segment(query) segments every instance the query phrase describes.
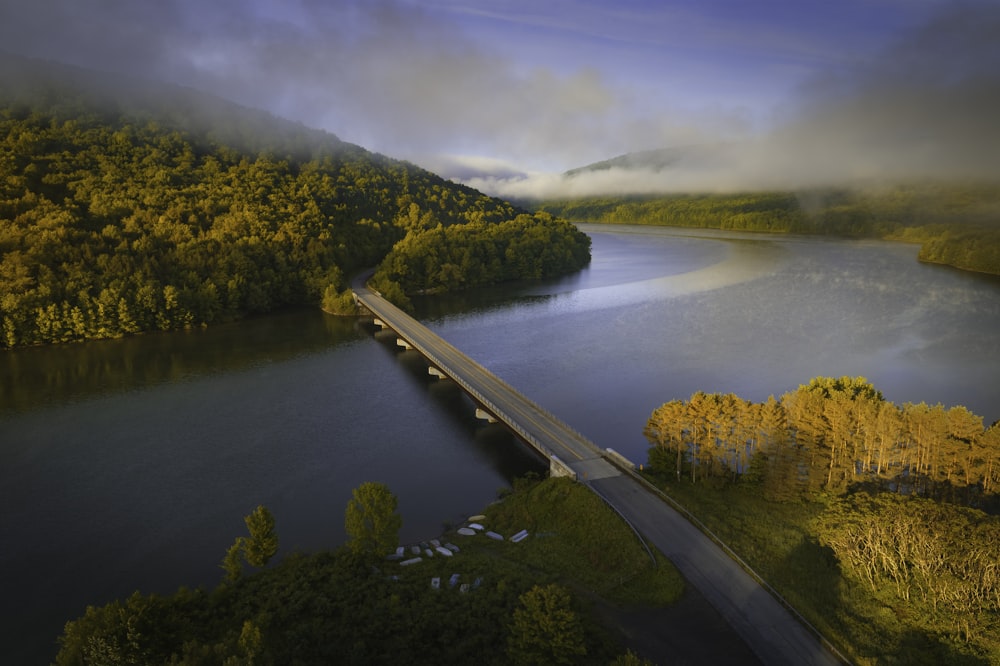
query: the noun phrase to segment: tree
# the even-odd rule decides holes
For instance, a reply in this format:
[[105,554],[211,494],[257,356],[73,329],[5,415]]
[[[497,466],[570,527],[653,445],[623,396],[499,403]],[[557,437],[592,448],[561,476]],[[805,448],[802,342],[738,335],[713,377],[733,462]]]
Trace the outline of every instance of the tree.
[[[687,448],[683,436],[686,425],[685,404],[679,400],[673,400],[662,405],[654,410],[644,430],[645,435],[653,445],[665,450],[673,449],[676,455],[675,466],[676,477],[679,483],[681,478],[682,470],[683,455]],[[666,457],[660,456],[665,462]]]
[[572,664],[577,662],[579,657],[586,655],[585,637],[582,622],[574,609],[571,594],[564,588],[554,583],[544,586],[535,586],[520,596],[519,607],[515,609],[508,642],[508,655],[515,664]]
[[251,566],[262,567],[275,555],[278,549],[278,541],[275,531],[275,521],[273,516],[265,506],[259,505],[252,513],[246,516],[244,520],[251,537],[244,542],[244,553],[246,560]]
[[226,581],[231,582],[237,581],[242,575],[242,558],[245,538],[239,536],[227,551],[221,566],[226,572]]
[[277,536],[275,532],[275,521],[273,516],[265,506],[259,505],[253,512],[244,518],[250,537],[237,537],[232,546],[228,549],[221,566],[226,571],[226,581],[233,582],[237,580],[242,576],[242,560],[253,567],[264,567],[277,552],[279,546]]
[[397,510],[397,499],[385,484],[377,482],[365,482],[355,489],[345,512],[345,527],[350,539],[348,546],[352,553],[364,556],[380,556],[386,554],[398,545],[398,534],[403,521]]

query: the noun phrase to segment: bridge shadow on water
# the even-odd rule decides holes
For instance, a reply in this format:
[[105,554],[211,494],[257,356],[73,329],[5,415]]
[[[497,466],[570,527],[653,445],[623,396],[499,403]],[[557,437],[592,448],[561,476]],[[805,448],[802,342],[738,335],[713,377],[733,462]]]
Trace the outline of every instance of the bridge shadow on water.
[[372,331],[376,340],[394,354],[397,362],[404,370],[404,376],[425,391],[433,408],[446,415],[448,419],[458,430],[466,435],[477,456],[487,461],[508,483],[530,472],[545,474],[549,463],[532,448],[522,442],[504,425],[497,423],[489,423],[476,417],[476,404],[453,380],[436,378],[428,373],[428,364],[422,354],[414,350],[405,350],[396,345],[397,334],[389,330],[381,330],[373,325],[365,327]]

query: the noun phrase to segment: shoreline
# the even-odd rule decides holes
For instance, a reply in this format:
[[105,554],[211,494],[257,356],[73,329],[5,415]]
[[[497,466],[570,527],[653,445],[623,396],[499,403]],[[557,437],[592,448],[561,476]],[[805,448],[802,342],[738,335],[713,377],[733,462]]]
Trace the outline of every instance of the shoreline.
[[[617,228],[623,233],[630,233],[625,228],[636,227],[631,233],[642,233],[638,230],[644,227],[667,229],[688,233],[679,233],[679,235],[696,238],[706,238],[714,240],[760,240],[764,238],[785,238],[789,239],[804,238],[810,239],[825,238],[862,241],[869,240],[916,245],[923,249],[931,240],[915,240],[897,237],[893,235],[876,236],[835,235],[765,230],[760,231],[703,226],[676,225],[632,222],[623,223],[588,220],[574,220],[573,223],[579,227],[585,226]],[[1000,272],[991,272],[956,264],[926,259],[918,257],[918,262],[947,267],[967,273],[996,278],[1000,278]],[[717,232],[709,236],[699,232]]]

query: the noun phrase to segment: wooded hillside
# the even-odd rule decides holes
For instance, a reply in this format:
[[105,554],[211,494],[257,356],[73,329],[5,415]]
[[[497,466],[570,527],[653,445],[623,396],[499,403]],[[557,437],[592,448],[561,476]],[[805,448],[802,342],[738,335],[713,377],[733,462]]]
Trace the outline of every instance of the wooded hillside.
[[[378,264],[399,240],[434,229],[473,224],[480,229],[512,220],[524,211],[411,165],[342,142],[334,136],[186,90],[133,81],[120,81],[82,70],[12,58],[0,58],[0,347],[57,342],[205,325],[296,304],[318,304],[326,291],[346,290],[345,277],[358,268]],[[526,217],[521,223],[546,227],[538,241],[572,230],[547,219]],[[519,247],[526,257],[543,256],[549,249],[536,243]],[[563,271],[578,268],[589,260],[588,244],[573,265],[561,264]],[[518,270],[493,273],[494,280],[529,276]],[[441,288],[457,288],[465,282],[459,274]],[[401,281],[399,292],[424,288]]]

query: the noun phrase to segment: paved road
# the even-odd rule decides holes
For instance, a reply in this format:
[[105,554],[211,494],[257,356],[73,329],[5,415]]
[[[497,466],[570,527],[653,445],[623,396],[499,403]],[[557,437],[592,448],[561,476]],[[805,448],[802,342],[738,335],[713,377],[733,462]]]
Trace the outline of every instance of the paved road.
[[655,547],[671,560],[688,582],[710,602],[743,639],[764,664],[799,666],[809,664],[833,666],[842,663],[774,597],[714,542],[683,516],[630,475],[624,474],[604,458],[600,449],[415,320],[366,287],[363,278],[355,281],[353,288],[358,300],[419,351],[434,365],[451,377],[490,411],[547,456],[555,455],[576,472],[578,479],[600,495]]
[[678,569],[687,581],[698,590],[744,640],[764,664],[815,665],[834,665],[842,663],[775,598],[761,586],[714,542],[684,517],[632,477],[624,476],[590,481],[588,485],[619,511],[647,541],[665,555]]

